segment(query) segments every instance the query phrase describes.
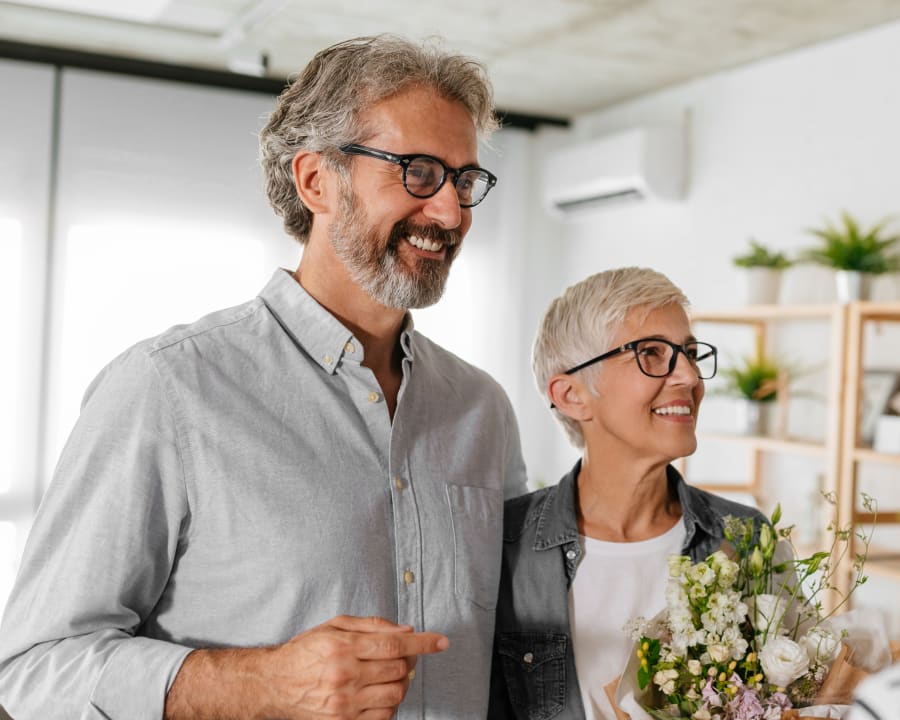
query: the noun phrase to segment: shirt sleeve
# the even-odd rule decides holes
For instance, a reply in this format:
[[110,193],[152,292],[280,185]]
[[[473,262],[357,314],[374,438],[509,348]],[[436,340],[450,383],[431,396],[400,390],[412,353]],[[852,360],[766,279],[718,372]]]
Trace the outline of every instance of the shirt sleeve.
[[507,431],[507,451],[506,474],[504,485],[504,500],[524,494],[527,490],[527,484],[526,467],[522,454],[520,436],[517,421],[511,404],[507,397],[506,401],[507,419],[506,423]]
[[190,648],[137,635],[143,621],[156,606],[166,586],[189,511],[175,424],[162,382],[146,350],[138,346],[113,361],[89,387],[78,420],[62,454],[27,541],[21,567],[0,628],[0,685],[3,689],[2,703],[13,718],[63,719],[158,720],[163,716],[165,695]]

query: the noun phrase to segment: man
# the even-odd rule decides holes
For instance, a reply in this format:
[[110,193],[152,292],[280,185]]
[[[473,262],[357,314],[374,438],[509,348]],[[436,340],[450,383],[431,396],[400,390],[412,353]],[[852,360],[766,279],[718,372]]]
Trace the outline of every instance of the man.
[[480,66],[462,57],[383,36],[349,41],[320,52],[281,97],[260,140],[270,202],[305,249],[296,272],[278,271],[257,299],[139,344],[112,362],[93,383],[32,530],[0,639],[0,701],[16,720],[59,718],[389,718],[476,718],[486,713],[493,617],[499,573],[502,500],[525,490],[518,434],[509,401],[494,380],[414,332],[408,309],[436,302],[478,205],[496,179],[477,165],[477,138],[494,128],[491,91]]

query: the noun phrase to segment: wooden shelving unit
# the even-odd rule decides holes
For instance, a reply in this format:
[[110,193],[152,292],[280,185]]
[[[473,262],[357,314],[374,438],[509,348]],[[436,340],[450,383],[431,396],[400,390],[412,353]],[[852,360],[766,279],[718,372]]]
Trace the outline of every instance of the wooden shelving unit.
[[[843,420],[837,504],[838,521],[841,525],[871,523],[872,515],[857,506],[860,465],[867,463],[875,463],[896,466],[898,470],[896,479],[900,484],[900,455],[878,452],[862,445],[860,438],[860,422],[863,392],[866,327],[871,323],[900,323],[900,303],[857,302],[847,305],[845,371],[842,415]],[[870,547],[865,572],[900,579],[900,550],[886,550]],[[900,510],[879,507],[877,525],[900,524]]]
[[[731,443],[751,449],[747,485],[701,485],[713,491],[748,492],[761,501],[762,459],[764,454],[790,454],[821,458],[824,469],[823,491],[835,493],[837,522],[841,526],[871,523],[872,518],[869,513],[857,507],[859,468],[864,462],[898,467],[897,480],[900,484],[900,454],[880,453],[862,445],[859,440],[866,329],[868,324],[877,322],[900,323],[900,303],[853,302],[845,305],[761,305],[723,311],[694,313],[693,324],[704,323],[742,325],[753,329],[757,350],[772,352],[771,330],[777,325],[805,321],[820,321],[829,327],[829,343],[827,349],[827,382],[824,391],[826,401],[824,438],[820,441],[782,437],[740,436],[718,432],[700,434],[701,445],[708,440]],[[866,573],[888,576],[900,580],[900,550],[871,549],[866,564]],[[900,523],[900,512],[889,508],[879,508],[878,525]],[[857,548],[851,548],[846,566],[836,578],[845,591],[850,582],[850,562]],[[681,470],[689,478],[688,461],[681,460]]]

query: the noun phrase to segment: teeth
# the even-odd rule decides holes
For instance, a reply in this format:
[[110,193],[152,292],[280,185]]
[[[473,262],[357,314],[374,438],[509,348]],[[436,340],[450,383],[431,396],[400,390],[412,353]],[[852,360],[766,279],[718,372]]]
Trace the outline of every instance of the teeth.
[[686,416],[691,414],[691,409],[687,406],[666,406],[668,407],[657,408],[653,410],[654,413],[660,415],[682,415]]
[[410,235],[407,240],[416,247],[423,250],[434,252],[440,251],[443,247],[443,243],[432,241],[418,237],[419,236]]

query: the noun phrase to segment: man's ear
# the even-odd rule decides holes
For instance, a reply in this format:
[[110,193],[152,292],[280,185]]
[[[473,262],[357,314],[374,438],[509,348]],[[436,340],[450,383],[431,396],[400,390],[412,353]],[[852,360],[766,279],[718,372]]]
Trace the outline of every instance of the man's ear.
[[329,170],[323,165],[321,153],[305,150],[299,150],[292,160],[292,170],[295,188],[299,197],[305,206],[314,214],[324,214],[330,210],[330,199],[328,176]]
[[548,393],[551,401],[558,410],[567,416],[577,421],[588,421],[591,417],[591,410],[587,398],[590,390],[576,377],[565,374],[559,374],[551,377],[548,384]]

